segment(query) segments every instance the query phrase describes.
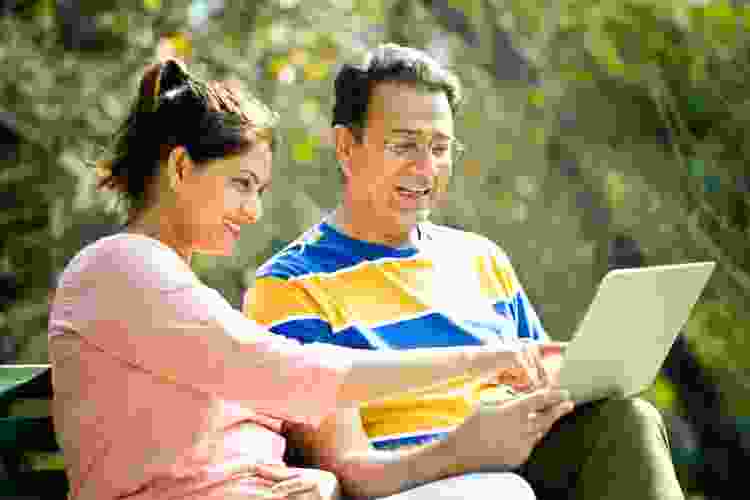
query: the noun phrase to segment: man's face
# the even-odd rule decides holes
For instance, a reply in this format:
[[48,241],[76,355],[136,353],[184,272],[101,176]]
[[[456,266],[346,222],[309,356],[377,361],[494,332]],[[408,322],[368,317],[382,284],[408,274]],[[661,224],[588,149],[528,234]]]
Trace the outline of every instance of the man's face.
[[416,224],[425,220],[446,188],[452,172],[453,118],[448,99],[443,92],[430,92],[405,83],[386,82],[377,85],[373,90],[369,103],[367,120],[362,142],[353,144],[345,189],[348,195],[349,211],[356,225],[367,224],[367,232],[371,234],[370,240],[385,242],[402,240]]

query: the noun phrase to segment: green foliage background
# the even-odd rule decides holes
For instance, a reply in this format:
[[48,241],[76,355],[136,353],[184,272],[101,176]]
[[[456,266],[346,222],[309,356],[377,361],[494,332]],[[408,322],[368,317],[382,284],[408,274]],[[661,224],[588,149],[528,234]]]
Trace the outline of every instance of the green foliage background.
[[[686,329],[693,348],[718,377],[731,412],[750,417],[750,347],[747,339],[750,284],[750,257],[747,251],[750,178],[745,164],[749,103],[745,77],[749,50],[750,7],[727,1],[651,0],[465,0],[387,0],[283,0],[210,2],[206,0],[80,1],[73,17],[52,0],[17,2],[0,17],[0,111],[12,114],[22,140],[17,155],[0,163],[0,189],[18,201],[0,215],[3,239],[0,267],[19,271],[26,286],[23,296],[3,319],[20,346],[19,361],[46,362],[45,329],[49,272],[61,269],[79,247],[85,225],[118,220],[111,195],[95,192],[93,171],[86,166],[108,142],[134,96],[140,70],[152,59],[159,37],[174,31],[175,44],[191,51],[193,71],[214,78],[239,78],[282,115],[283,144],[275,158],[275,178],[264,221],[244,234],[238,254],[228,259],[198,258],[194,265],[201,276],[238,306],[256,266],[336,204],[339,183],[329,133],[333,77],[342,61],[356,61],[369,46],[391,40],[428,50],[456,70],[466,86],[469,100],[456,129],[468,149],[438,220],[493,237],[508,251],[549,332],[558,339],[569,338],[607,268],[607,245],[616,234],[636,238],[650,265],[712,259],[721,264]],[[649,395],[663,406],[675,405],[664,382]]]

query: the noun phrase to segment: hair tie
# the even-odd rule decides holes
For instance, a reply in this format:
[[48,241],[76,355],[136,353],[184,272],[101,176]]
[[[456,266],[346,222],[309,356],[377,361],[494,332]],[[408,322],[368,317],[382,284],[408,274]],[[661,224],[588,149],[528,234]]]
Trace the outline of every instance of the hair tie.
[[123,182],[116,177],[113,172],[114,160],[112,159],[103,159],[95,162],[95,172],[97,179],[97,189],[116,191],[121,192],[123,187]]

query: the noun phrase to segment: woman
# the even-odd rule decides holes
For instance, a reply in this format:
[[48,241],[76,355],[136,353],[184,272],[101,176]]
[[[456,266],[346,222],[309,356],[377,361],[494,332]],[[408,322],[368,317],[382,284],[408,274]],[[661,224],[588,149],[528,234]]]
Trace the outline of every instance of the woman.
[[[303,345],[268,333],[233,309],[217,292],[201,284],[188,265],[194,251],[230,256],[243,225],[253,223],[261,216],[261,195],[270,183],[275,114],[227,84],[212,82],[207,84],[188,74],[181,64],[172,60],[146,68],[135,107],[118,135],[112,159],[99,165],[100,185],[118,190],[129,204],[129,220],[125,231],[88,245],[68,265],[61,275],[50,318],[50,353],[53,369],[55,427],[67,462],[73,500],[166,499],[332,498],[337,494],[335,478],[324,472],[286,468],[282,461],[285,443],[280,433],[284,420],[315,425],[337,405],[349,405],[467,373],[484,374],[505,367],[534,371],[523,354],[498,347],[382,352],[343,349],[326,345]],[[525,499],[534,494],[516,476],[510,476]]]

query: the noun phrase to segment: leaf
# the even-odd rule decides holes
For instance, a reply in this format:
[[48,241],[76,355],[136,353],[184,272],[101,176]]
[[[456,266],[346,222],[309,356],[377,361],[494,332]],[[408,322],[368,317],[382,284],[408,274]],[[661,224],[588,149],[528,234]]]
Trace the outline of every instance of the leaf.
[[659,375],[650,389],[645,396],[658,408],[664,410],[673,410],[677,399],[677,395],[674,387],[664,376]]
[[614,170],[610,170],[607,174],[606,179],[606,189],[607,199],[611,208],[615,209],[620,206],[625,199],[627,191],[625,180],[622,174]]
[[316,146],[316,142],[314,138],[308,137],[306,141],[295,143],[292,148],[292,157],[295,162],[302,163],[311,163],[315,158]]
[[146,10],[153,12],[161,10],[162,4],[161,0],[143,0],[143,5]]

